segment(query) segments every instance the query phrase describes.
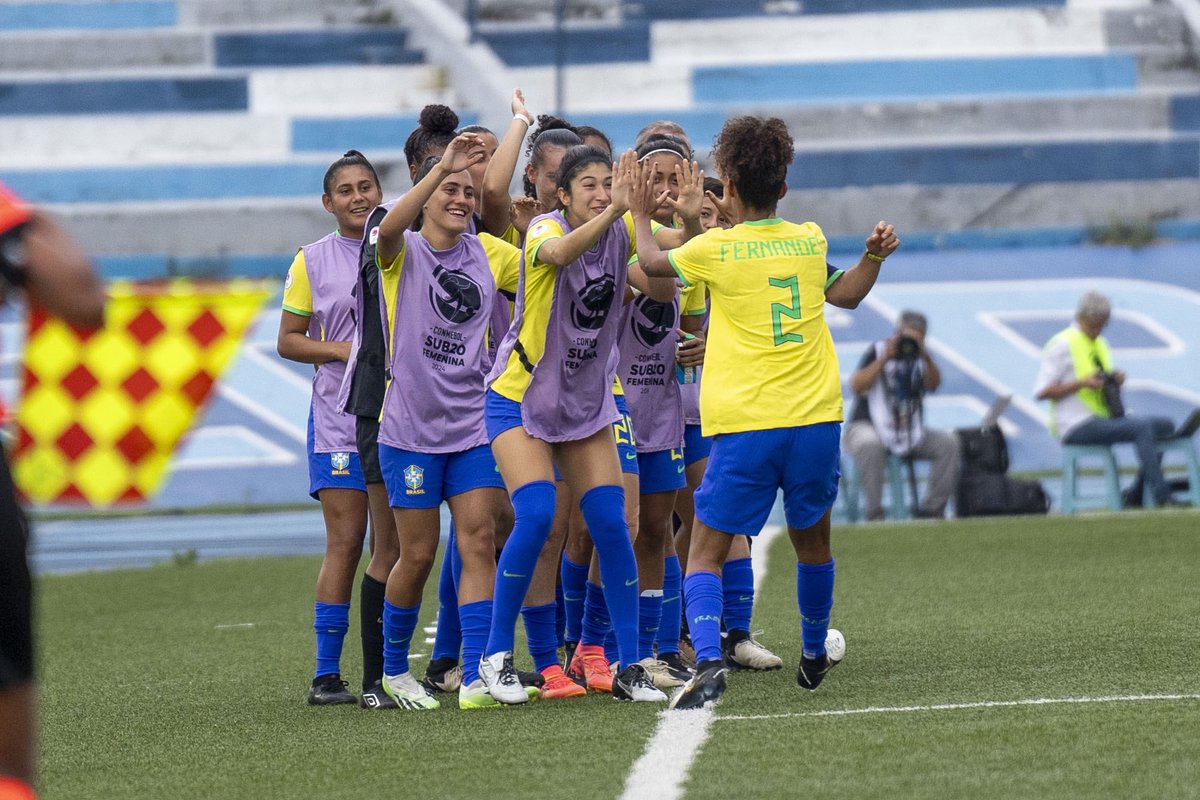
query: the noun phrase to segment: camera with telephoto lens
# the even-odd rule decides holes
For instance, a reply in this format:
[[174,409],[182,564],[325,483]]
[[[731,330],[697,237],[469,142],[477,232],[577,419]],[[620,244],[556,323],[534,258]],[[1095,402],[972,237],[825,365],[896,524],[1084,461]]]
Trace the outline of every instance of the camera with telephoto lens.
[[899,360],[906,361],[915,361],[919,356],[920,350],[920,346],[916,339],[911,336],[905,335],[899,335],[896,341],[896,356]]

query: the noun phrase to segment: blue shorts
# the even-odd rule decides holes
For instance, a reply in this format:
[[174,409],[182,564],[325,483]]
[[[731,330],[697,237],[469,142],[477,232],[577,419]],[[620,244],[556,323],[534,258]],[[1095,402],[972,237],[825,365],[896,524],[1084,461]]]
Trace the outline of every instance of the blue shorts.
[[702,483],[695,495],[696,516],[707,526],[731,534],[757,535],[767,521],[779,489],[783,490],[787,525],[797,529],[807,528],[819,521],[836,500],[840,473],[839,464],[841,423],[830,422],[812,425],[724,434],[714,437],[710,460]]
[[505,488],[490,449],[486,444],[462,452],[434,454],[413,452],[379,443],[380,463],[391,507],[417,509],[438,507],[444,500],[478,488]]
[[313,453],[314,430],[312,414],[310,409],[307,433],[307,449],[310,484],[309,494],[314,499],[319,499],[319,492],[324,489],[345,489],[367,491],[358,453],[351,451],[327,453]]
[[682,448],[672,449],[638,454],[638,463],[640,475],[640,494],[646,494],[674,491],[681,489],[686,485],[685,465]]
[[523,422],[520,403],[507,398],[489,388],[485,394],[485,424],[489,441],[493,441],[502,433],[512,428],[523,426]]
[[702,435],[700,425],[686,424],[685,428],[684,445],[684,456],[685,466],[689,466],[698,461],[708,458],[711,452],[713,439]]
[[631,417],[625,395],[613,395],[620,418],[612,426],[622,472],[628,474],[639,475],[639,461]]

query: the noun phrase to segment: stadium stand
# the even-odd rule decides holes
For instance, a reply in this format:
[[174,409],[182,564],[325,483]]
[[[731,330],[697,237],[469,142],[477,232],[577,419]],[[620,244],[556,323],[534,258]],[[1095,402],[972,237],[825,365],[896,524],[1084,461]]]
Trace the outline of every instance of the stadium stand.
[[[1145,219],[1195,234],[1200,214],[1200,76],[1188,27],[1174,4],[1144,0],[927,0],[689,3],[648,0],[632,7],[607,0],[568,3],[560,73],[555,67],[554,0],[476,2],[479,40],[498,60],[480,82],[462,68],[467,42],[428,37],[434,19],[467,9],[464,0],[299,0],[51,3],[28,0],[0,4],[0,134],[7,143],[0,166],[17,189],[69,216],[108,274],[257,269],[329,223],[311,198],[322,167],[350,146],[363,149],[377,164],[389,196],[407,187],[399,146],[425,102],[448,102],[466,122],[487,122],[506,101],[494,87],[522,86],[537,110],[552,110],[558,86],[569,118],[607,130],[621,148],[649,118],[675,118],[688,128],[702,158],[725,117],[746,111],[779,114],[790,124],[799,146],[782,212],[793,217],[818,207],[826,230],[838,243],[857,237],[863,200],[910,232],[908,244],[936,244],[976,230],[999,242],[1079,240],[1087,227],[1118,218]],[[140,218],[150,210],[158,223],[149,233]],[[877,40],[868,33],[878,26],[890,32]]]

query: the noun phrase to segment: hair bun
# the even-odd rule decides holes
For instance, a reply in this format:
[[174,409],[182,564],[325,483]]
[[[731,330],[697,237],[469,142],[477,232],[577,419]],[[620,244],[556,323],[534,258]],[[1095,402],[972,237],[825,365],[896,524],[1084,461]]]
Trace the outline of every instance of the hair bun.
[[537,123],[539,131],[559,129],[573,130],[573,126],[565,120],[553,115],[545,114],[537,116]]
[[419,123],[421,127],[432,133],[454,133],[459,123],[459,117],[451,108],[440,104],[430,104],[423,108],[419,117]]

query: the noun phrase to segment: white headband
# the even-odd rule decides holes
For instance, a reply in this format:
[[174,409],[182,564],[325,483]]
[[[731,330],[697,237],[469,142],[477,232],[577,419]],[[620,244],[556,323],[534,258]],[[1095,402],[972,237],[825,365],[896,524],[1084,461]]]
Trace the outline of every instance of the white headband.
[[673,155],[680,158],[686,162],[686,157],[676,150],[669,148],[659,148],[651,151],[639,159],[639,162],[643,162],[652,156],[659,153],[665,153]]

